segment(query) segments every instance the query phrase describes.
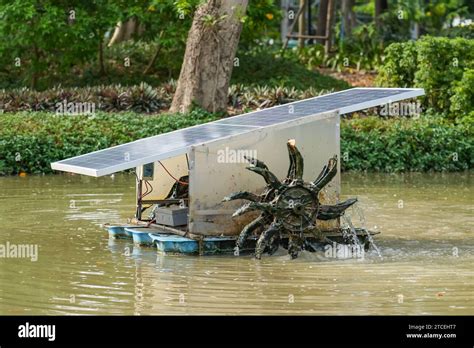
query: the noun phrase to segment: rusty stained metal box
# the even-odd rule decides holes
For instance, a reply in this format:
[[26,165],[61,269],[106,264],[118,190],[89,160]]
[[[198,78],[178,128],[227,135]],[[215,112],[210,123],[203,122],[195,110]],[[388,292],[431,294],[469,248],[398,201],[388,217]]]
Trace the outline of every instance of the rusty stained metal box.
[[173,227],[178,226],[186,225],[188,222],[188,207],[173,206],[168,207],[162,207],[156,208],[155,213],[155,220],[157,224],[160,224]]

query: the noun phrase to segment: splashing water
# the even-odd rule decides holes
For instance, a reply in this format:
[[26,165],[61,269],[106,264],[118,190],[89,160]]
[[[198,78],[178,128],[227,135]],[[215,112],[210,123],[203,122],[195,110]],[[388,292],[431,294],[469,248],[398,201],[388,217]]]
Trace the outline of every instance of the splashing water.
[[[342,216],[347,226],[341,226],[341,231],[343,236],[345,240],[349,240],[351,245],[357,247],[361,247],[356,231],[352,223],[351,218],[347,211]],[[325,187],[323,191],[326,198],[332,204],[336,204],[340,202],[337,195],[329,192]]]
[[358,203],[355,203],[352,208],[357,214],[359,218],[361,225],[362,229],[366,232],[367,238],[369,242],[377,253],[380,259],[384,259],[383,258],[379,249],[375,243],[375,242],[372,236],[366,227],[366,221],[365,216],[362,209],[360,207]]
[[347,228],[345,227],[341,227],[341,230],[344,237],[344,239],[350,240],[350,244],[354,246],[361,247],[361,245],[356,232],[355,228],[352,223],[350,216],[346,214],[345,213],[342,217],[346,223],[347,224]]
[[[345,239],[350,241],[352,246],[361,247],[361,245],[354,226],[352,222],[351,215],[348,214],[347,210],[342,217],[346,223],[347,226],[341,228],[341,231]],[[365,231],[367,238],[369,242],[377,253],[380,258],[383,259],[381,253],[374,240],[372,236],[366,227],[366,222],[365,217],[362,210],[359,205],[359,202],[357,202],[350,208],[357,213],[361,225],[361,229]],[[333,204],[335,204],[339,202],[337,195],[329,193],[327,189],[322,189],[327,199]]]

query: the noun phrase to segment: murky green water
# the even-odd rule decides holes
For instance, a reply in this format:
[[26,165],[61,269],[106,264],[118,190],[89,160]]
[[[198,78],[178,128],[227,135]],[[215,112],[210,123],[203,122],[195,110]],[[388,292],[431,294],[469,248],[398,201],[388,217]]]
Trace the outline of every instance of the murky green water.
[[[25,258],[0,258],[0,314],[141,314],[463,314],[474,314],[474,259],[473,196],[470,173],[457,174],[366,175],[344,174],[342,190],[345,196],[358,196],[364,209],[368,227],[383,231],[376,240],[384,259],[373,252],[365,255],[365,259],[329,260],[322,254],[303,253],[297,260],[290,261],[284,252],[257,262],[250,257],[215,257],[159,256],[151,249],[134,247],[130,242],[110,240],[99,224],[126,219],[134,210],[134,185],[132,176],[122,175],[97,179],[80,176],[0,177],[0,244],[39,244],[38,259],[35,263]],[[128,246],[133,251],[128,257],[123,253]]]

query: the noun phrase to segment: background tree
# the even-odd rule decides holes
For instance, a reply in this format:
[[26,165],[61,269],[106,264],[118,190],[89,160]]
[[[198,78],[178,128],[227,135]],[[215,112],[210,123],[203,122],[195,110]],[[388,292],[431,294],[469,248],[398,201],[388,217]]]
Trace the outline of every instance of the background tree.
[[99,70],[103,71],[104,67],[102,51],[102,43],[105,32],[116,19],[117,15],[116,7],[107,0],[96,1],[92,3],[77,1],[59,2],[51,0],[6,0],[0,2],[0,32],[2,36],[0,43],[0,58],[2,62],[1,67],[6,72],[15,71],[14,77],[33,88],[42,88],[41,78],[45,78],[44,85],[51,81],[60,81],[62,76],[72,72],[76,66],[81,66],[97,55],[99,63]]
[[341,3],[341,7],[342,21],[345,35],[350,36],[352,32],[352,28],[355,27],[356,23],[355,12],[354,14],[353,7],[355,3],[355,0],[342,0]]
[[387,10],[388,10],[388,1],[386,0],[374,0],[375,2],[375,13],[374,15],[376,27],[379,29],[381,26],[381,14]]
[[172,102],[171,111],[184,112],[188,111],[195,105],[212,112],[223,111],[227,109],[227,92],[244,19],[247,4],[247,0],[230,0],[226,1],[216,0],[210,0],[201,4],[195,13],[192,25],[188,35],[185,55],[175,95]]

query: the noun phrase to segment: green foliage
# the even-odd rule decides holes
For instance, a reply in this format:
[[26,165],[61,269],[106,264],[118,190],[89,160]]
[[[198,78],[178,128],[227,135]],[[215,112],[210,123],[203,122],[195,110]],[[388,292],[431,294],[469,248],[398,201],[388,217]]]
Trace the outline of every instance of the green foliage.
[[354,67],[358,70],[372,70],[381,63],[383,51],[383,44],[381,39],[374,24],[361,25],[355,28],[350,37],[343,41],[339,40],[339,45],[337,53],[333,57],[329,57],[326,65],[331,67],[331,68],[340,70],[344,67]]
[[[64,116],[41,112],[31,113],[4,114],[0,119],[0,174],[9,175],[24,172],[37,174],[42,173],[51,173],[50,162],[59,160],[158,134],[218,119],[221,115],[195,110],[188,114],[165,114],[148,116],[128,112],[115,114],[99,113],[93,116]],[[472,124],[474,117],[474,112],[467,121],[455,124],[434,115],[417,119],[382,119],[374,117],[346,120],[341,121],[341,164],[343,170],[376,171],[457,171],[471,169],[473,164],[472,151],[474,139]]]
[[0,119],[0,174],[6,175],[17,174],[21,172],[34,173],[51,173],[50,162],[82,154],[158,134],[172,131],[177,129],[211,121],[217,119],[220,115],[195,110],[187,114],[164,114],[157,116],[148,116],[131,113],[112,114],[100,113],[93,116],[66,116],[47,113],[30,113],[4,114]]
[[[169,108],[177,83],[173,80],[167,83],[154,87],[144,83],[134,86],[109,85],[79,88],[66,88],[58,87],[48,90],[39,92],[25,88],[13,90],[0,90],[0,109],[4,112],[35,111],[64,112],[59,108],[65,103],[93,103],[95,110],[109,112],[132,111],[146,113],[156,113]],[[264,108],[312,97],[329,92],[311,86],[302,90],[291,87],[260,85],[250,86],[239,84],[231,85],[228,91],[228,103],[231,114],[238,110],[252,110],[258,108]]]
[[382,119],[375,117],[347,120],[341,123],[341,142],[342,170],[371,171],[393,172],[414,171],[422,172],[427,171],[458,171],[472,169],[474,161],[472,154],[472,149],[474,145],[474,133],[472,128],[465,124],[453,124],[433,115],[417,119]]
[[152,88],[150,85],[143,83],[137,86],[127,87],[119,85],[79,88],[65,88],[57,87],[50,90],[39,92],[25,88],[14,90],[0,91],[0,108],[5,112],[32,111],[47,111],[54,112],[58,111],[58,103],[93,103],[96,110],[112,112],[123,111],[131,111],[149,113],[156,112],[169,105],[171,97],[166,91],[164,86],[159,89]]
[[331,92],[310,87],[304,90],[299,90],[293,87],[286,87],[262,85],[252,86],[238,84],[236,85],[231,85],[228,92],[229,103],[229,107],[233,109],[248,111],[258,109],[266,108],[313,97]]
[[278,86],[285,87],[292,87],[303,90],[310,87],[314,87],[318,90],[340,90],[350,87],[347,83],[319,73],[317,72],[308,70],[304,65],[297,61],[283,58],[267,49],[255,49],[251,51],[238,51],[239,66],[234,67],[231,82],[237,84]]
[[462,114],[470,111],[474,113],[474,69],[466,69],[461,79],[453,83],[453,94],[450,100],[451,104],[450,109],[451,113],[456,114],[454,113]]
[[[2,37],[0,44],[0,88],[10,88],[29,86],[35,89],[42,90],[61,84],[65,86],[79,86],[121,83],[125,85],[138,84],[142,82],[153,83],[161,82],[178,77],[184,53],[187,35],[199,0],[128,0],[65,1],[46,0],[40,2],[36,0],[0,0],[0,33]],[[269,37],[278,38],[279,8],[274,0],[251,1],[246,14],[242,19],[244,26],[242,36],[242,45],[253,45],[256,38]],[[133,17],[140,25],[140,32],[130,41],[108,47],[107,44],[118,21],[124,22]],[[142,74],[159,47],[159,56],[148,75]],[[105,72],[101,70],[98,58],[101,46],[103,51]],[[130,66],[124,67],[124,58],[130,59]]]
[[[380,17],[382,23],[377,36],[383,41],[388,44],[396,41],[404,41],[410,39],[410,28],[413,23],[418,23],[422,35],[439,35],[443,28],[452,21],[456,17],[465,17],[472,13],[472,1],[468,0],[435,0],[425,1],[403,0],[392,0],[388,2],[388,10],[383,12]],[[375,12],[375,1],[366,1],[355,6],[354,11],[369,18],[374,16]]]
[[472,133],[474,126],[474,110],[455,119],[455,121],[456,124],[462,125],[472,131],[470,132]]
[[[389,3],[388,10],[382,12],[379,19],[381,24],[378,28],[373,19],[375,10],[373,1],[356,3],[353,9],[362,23],[354,27],[350,35],[343,29],[342,16],[336,24],[334,35],[335,43],[334,47],[335,51],[325,55],[321,45],[313,45],[308,48],[294,48],[292,55],[312,69],[322,66],[340,71],[346,68],[354,68],[358,70],[374,70],[384,61],[384,49],[392,43],[408,41],[411,37],[411,29],[416,22],[421,34],[444,35],[451,37],[462,37],[471,38],[473,25],[469,26],[443,29],[446,25],[450,25],[451,21],[458,16],[463,19],[469,12],[467,0],[433,0],[428,2],[408,0],[394,0]],[[407,60],[410,54],[406,52]],[[401,71],[402,76],[407,74]]]
[[324,52],[324,46],[320,44],[313,44],[302,48],[294,47],[286,52],[284,52],[285,57],[294,61],[297,63],[304,64],[308,70],[312,70],[322,66],[326,65],[327,61],[327,57]]
[[385,50],[385,57],[383,63],[380,67],[378,73],[378,83],[385,86],[408,87],[412,87],[414,83],[415,74],[418,68],[417,63],[417,51],[416,44],[413,40],[401,43],[394,43],[388,46]]
[[[390,45],[386,50],[386,57],[383,65],[379,71],[378,84],[385,86],[400,87],[404,86],[424,88],[427,95],[426,100],[426,105],[435,111],[447,114],[451,111],[453,116],[459,116],[460,107],[464,107],[464,113],[473,110],[473,102],[468,100],[470,92],[463,88],[460,81],[464,80],[465,84],[471,84],[472,73],[468,70],[474,68],[474,40],[461,38],[451,39],[443,37],[432,37],[426,36],[415,42],[409,42]],[[460,97],[455,95],[461,93]]]
[[0,60],[4,62],[2,76],[7,75],[9,80],[13,80],[12,74],[17,84],[41,87],[40,78],[49,73],[49,80],[54,80],[66,72],[70,72],[76,64],[84,64],[91,56],[95,57],[95,53],[107,29],[114,26],[119,15],[119,10],[116,5],[105,0],[90,2],[72,1],[67,4],[51,0],[39,2],[35,0],[0,1],[0,32],[2,36],[0,43]]
[[[436,35],[440,32],[447,22],[451,22],[455,17],[463,17],[468,14],[468,8],[469,0],[431,0],[422,7],[423,13],[419,16],[422,24],[425,29],[425,34]],[[413,1],[403,0],[409,3]]]
[[450,98],[454,95],[457,82],[462,79],[465,69],[472,67],[474,68],[474,40],[459,38],[454,39],[425,37],[417,42],[418,52],[418,58],[417,60],[418,68],[415,74],[415,85],[424,88],[427,94],[428,103],[430,107],[437,111],[448,111],[450,107]]
[[474,39],[474,23],[470,23],[472,24],[453,27],[450,27],[443,30],[441,34],[444,36],[451,38],[460,38],[460,37],[468,39]]
[[[106,76],[106,80],[101,79],[101,84],[116,84],[129,85],[138,84],[143,81],[155,85],[166,81],[172,78],[177,79],[179,75],[186,45],[186,35],[180,35],[172,36],[168,33],[164,33],[162,38],[150,41],[136,40],[131,40],[119,43],[110,47],[107,51],[107,55],[110,73]],[[145,76],[144,72],[145,68],[157,50],[158,45],[161,47],[158,58],[155,63],[151,72]],[[95,75],[87,80],[81,81],[83,85],[86,84],[90,85],[97,84],[98,79]],[[123,63],[125,57],[129,57],[131,65],[125,69]]]
[[243,16],[242,20],[244,24],[242,30],[239,46],[241,48],[249,48],[257,42],[267,39],[271,39],[275,40],[279,38],[280,21],[282,16],[278,1],[272,0],[255,0],[253,1],[249,1],[245,16]]
[[[337,51],[325,55],[324,46],[320,44],[314,44],[303,48],[295,47],[285,52],[285,56],[295,61],[303,64],[309,69],[315,69],[322,66],[330,68],[334,70],[340,71],[346,68],[351,68],[359,70],[373,70],[382,62],[383,47],[382,43],[373,24],[361,25],[355,28],[351,36],[344,39],[337,40]],[[340,37],[340,26],[337,26],[335,36]]]

